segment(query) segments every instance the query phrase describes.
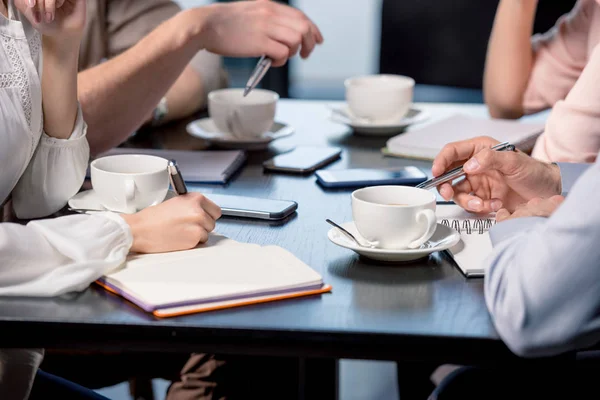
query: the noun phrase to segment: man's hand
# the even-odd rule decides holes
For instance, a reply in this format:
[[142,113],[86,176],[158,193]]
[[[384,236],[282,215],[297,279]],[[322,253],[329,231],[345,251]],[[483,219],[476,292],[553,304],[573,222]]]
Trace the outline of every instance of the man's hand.
[[465,178],[453,185],[449,183],[442,184],[438,189],[441,195],[447,200],[453,199],[459,205],[469,211],[479,213],[487,213],[497,211],[504,208],[511,212],[515,210],[518,206],[536,197],[547,198],[561,193],[561,178],[558,166],[538,161],[519,151],[495,151],[490,148],[500,142],[488,137],[479,137],[473,139],[447,144],[434,160],[432,172],[435,177],[464,163]]
[[496,221],[500,222],[511,219],[536,216],[539,217],[548,217],[553,214],[560,205],[565,199],[563,196],[557,195],[547,199],[535,198],[517,207],[515,211],[511,213],[511,212],[503,208],[496,213]]
[[286,63],[287,59],[300,52],[300,57],[305,58],[309,56],[317,44],[321,44],[323,40],[320,30],[305,14],[297,9],[271,1],[258,0],[234,2],[226,4],[216,4],[187,11],[189,26],[195,26],[200,23],[201,27],[198,33],[198,41],[202,47],[211,52],[225,56],[242,57],[257,57],[266,55],[272,59],[274,66],[280,66]]

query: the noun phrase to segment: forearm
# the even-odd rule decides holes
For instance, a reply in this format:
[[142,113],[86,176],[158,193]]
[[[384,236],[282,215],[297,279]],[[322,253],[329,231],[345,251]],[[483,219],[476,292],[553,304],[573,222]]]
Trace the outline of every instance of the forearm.
[[43,36],[42,40],[43,44],[42,100],[44,116],[44,131],[49,136],[60,139],[68,139],[72,134],[77,114],[77,72],[79,45],[79,38],[73,38],[64,40]]
[[531,45],[531,39],[537,4],[537,0],[501,0],[498,7],[488,47],[484,76],[484,97],[492,117],[501,118],[517,118],[523,115],[523,98],[528,82],[533,60],[533,53]]
[[120,144],[134,131],[147,120],[158,103],[184,70],[191,59],[201,48],[199,37],[201,32],[204,12],[208,12],[209,7],[184,11],[162,24],[132,48],[113,59],[79,74],[79,97],[88,126],[88,137],[92,154],[97,154]]

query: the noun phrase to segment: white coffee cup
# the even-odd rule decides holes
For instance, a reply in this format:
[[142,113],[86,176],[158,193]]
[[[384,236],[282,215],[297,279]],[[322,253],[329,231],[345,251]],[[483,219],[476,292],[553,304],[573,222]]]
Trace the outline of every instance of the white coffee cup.
[[108,210],[123,213],[134,213],[147,207],[161,203],[166,197],[169,186],[169,177],[167,169],[168,160],[157,156],[136,154],[124,154],[102,157],[93,161],[90,166],[92,186],[102,205]]
[[228,133],[239,139],[260,137],[271,129],[273,125],[276,110],[276,106],[279,96],[276,92],[262,89],[253,89],[245,98],[243,95],[244,89],[233,89],[223,89],[210,92],[208,96],[208,109],[210,117],[213,121],[220,132]]
[[436,205],[436,196],[428,190],[404,186],[375,186],[357,190],[352,193],[352,210],[354,222],[360,235],[378,248],[387,249],[411,249],[419,247],[432,237],[437,227],[437,221],[435,213]]
[[390,122],[397,121],[403,118],[409,110],[413,100],[413,96],[415,81],[409,77],[398,75],[382,75],[373,75],[361,76],[350,78],[345,81],[346,96],[346,100],[352,114],[357,117],[367,119],[373,122]]

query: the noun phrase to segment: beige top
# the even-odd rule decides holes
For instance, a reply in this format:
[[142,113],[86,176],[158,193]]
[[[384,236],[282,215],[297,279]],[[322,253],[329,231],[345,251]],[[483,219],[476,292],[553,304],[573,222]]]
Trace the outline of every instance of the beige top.
[[579,0],[569,14],[561,17],[554,28],[545,34],[533,37],[534,63],[529,82],[524,98],[524,109],[530,113],[553,107],[543,135],[539,138],[533,151],[533,156],[546,161],[594,162],[600,149],[600,62],[600,50],[598,46],[600,39],[600,0]]
[[[181,9],[173,0],[87,0],[87,19],[80,52],[79,65],[80,71],[89,68],[120,54],[133,46],[163,22],[177,14]],[[202,50],[193,59],[190,64],[201,76],[206,94],[213,90],[227,86],[227,76],[222,66],[222,61],[220,56]]]

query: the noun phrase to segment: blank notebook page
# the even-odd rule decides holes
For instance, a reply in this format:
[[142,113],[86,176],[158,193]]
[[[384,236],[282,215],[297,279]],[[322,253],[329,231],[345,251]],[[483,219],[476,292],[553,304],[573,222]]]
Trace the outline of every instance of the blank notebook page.
[[147,311],[163,308],[188,305],[214,301],[223,301],[272,293],[283,293],[300,288],[320,288],[323,283],[320,275],[285,249],[275,246],[262,246],[251,244],[240,243],[221,237],[216,244],[191,250],[170,253],[130,256],[124,268],[106,276],[103,282]]
[[516,145],[529,142],[537,137],[543,130],[545,124],[535,123],[525,123],[513,120],[490,119],[470,117],[466,115],[457,114],[426,126],[393,137],[387,143],[387,151],[391,153],[410,157],[426,159],[433,159],[447,143],[463,140],[479,136],[490,136],[502,142],[507,141]]

